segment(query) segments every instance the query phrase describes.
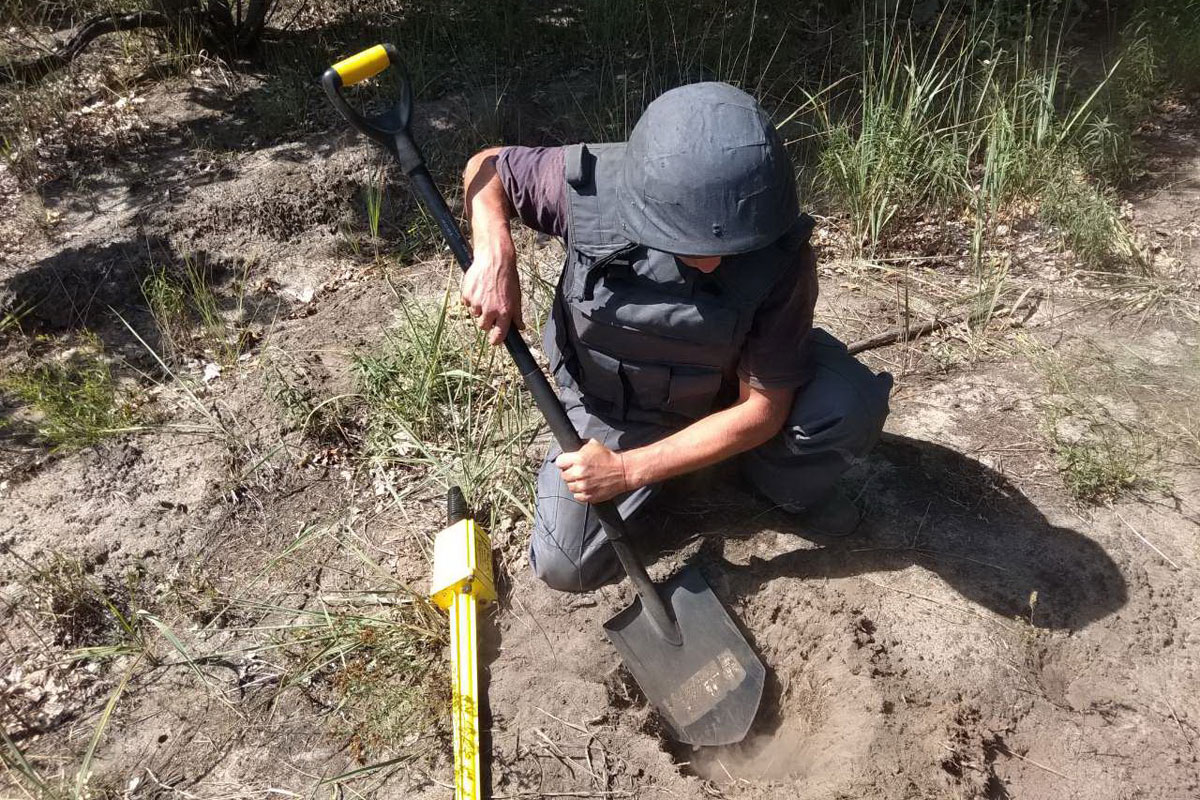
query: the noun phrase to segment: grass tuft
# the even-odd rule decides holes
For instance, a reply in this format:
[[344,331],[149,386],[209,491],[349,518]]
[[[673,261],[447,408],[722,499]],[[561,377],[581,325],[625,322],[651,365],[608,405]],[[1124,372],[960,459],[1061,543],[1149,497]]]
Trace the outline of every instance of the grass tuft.
[[1043,379],[1050,394],[1041,403],[1042,425],[1065,488],[1075,500],[1085,503],[1109,503],[1128,494],[1151,489],[1169,490],[1169,482],[1163,474],[1163,452],[1170,444],[1145,416],[1140,405],[1136,416],[1121,407],[1117,400],[1104,394],[1108,392],[1121,396],[1131,373],[1122,373],[1104,354],[1094,354],[1089,360],[1079,355],[1068,355],[1022,337],[1032,363]]
[[245,272],[235,281],[233,308],[229,313],[224,310],[222,300],[214,289],[212,271],[201,258],[185,255],[181,269],[177,273],[164,268],[155,269],[142,283],[142,292],[157,326],[166,359],[174,362],[198,344],[200,349],[208,352],[223,365],[233,363],[246,345],[247,332],[238,324],[243,312],[247,276]]
[[533,440],[540,429],[540,420],[504,350],[490,347],[484,336],[465,319],[452,316],[451,294],[447,292],[439,301],[407,296],[402,304],[399,325],[387,334],[384,346],[377,353],[358,355],[353,364],[363,402],[363,450],[386,490],[395,494],[401,482],[407,494],[429,481],[443,488],[459,484],[477,509],[492,511],[489,525],[514,512],[531,518]]
[[1158,455],[1157,448],[1145,437],[1136,432],[1110,426],[1099,426],[1091,432],[1093,437],[1075,441],[1054,437],[1057,464],[1066,488],[1073,498],[1081,502],[1100,504],[1111,502],[1128,493],[1157,485],[1153,477]]
[[25,581],[32,591],[33,605],[54,633],[54,644],[67,650],[73,658],[105,659],[125,655],[148,654],[149,647],[138,612],[142,602],[139,590],[142,576],[136,571],[128,572],[123,581],[94,575],[82,560],[53,553],[45,564],[32,568]]
[[0,388],[33,409],[35,416],[32,423],[38,434],[55,449],[83,447],[94,444],[104,438],[129,431],[135,423],[135,415],[127,399],[121,396],[109,364],[103,354],[98,340],[90,337],[80,346],[30,368],[0,377]]

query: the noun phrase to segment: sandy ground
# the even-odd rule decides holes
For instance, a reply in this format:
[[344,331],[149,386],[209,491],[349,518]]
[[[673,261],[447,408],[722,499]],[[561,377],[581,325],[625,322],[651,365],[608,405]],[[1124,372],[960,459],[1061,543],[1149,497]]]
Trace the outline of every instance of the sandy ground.
[[[1200,470],[1185,449],[1165,451],[1158,483],[1108,506],[1083,506],[1068,498],[1048,445],[1045,410],[1055,399],[1034,355],[1047,350],[1065,359],[1085,398],[1144,420],[1181,445],[1200,417],[1200,331],[1166,301],[1122,313],[1060,259],[1024,248],[1011,279],[1044,295],[1036,313],[1021,329],[998,324],[982,336],[954,328],[916,344],[875,351],[866,360],[898,378],[884,440],[847,479],[869,510],[861,531],[846,540],[822,540],[719,476],[676,491],[655,517],[658,534],[644,542],[656,578],[695,563],[743,626],[770,671],[765,700],[750,736],[738,747],[696,751],[670,744],[604,637],[600,624],[632,599],[625,583],[581,597],[555,593],[532,579],[524,555],[525,522],[495,535],[502,598],[486,614],[485,668],[495,797],[1176,799],[1200,797],[1200,618],[1195,609],[1200,535]],[[378,156],[350,136],[248,148],[246,132],[222,128],[219,106],[182,102],[183,92],[164,87],[146,100],[160,128],[126,159],[154,160],[153,174],[129,170],[121,158],[52,187],[45,201],[58,220],[48,232],[15,224],[0,270],[0,297],[49,297],[28,320],[42,334],[94,329],[108,351],[145,370],[154,366],[115,313],[140,331],[152,330],[138,287],[151,265],[186,253],[250,280],[242,311],[257,336],[247,356],[196,390],[203,413],[168,385],[153,400],[162,418],[199,428],[187,435],[167,427],[72,453],[48,454],[13,431],[4,447],[0,488],[0,613],[9,647],[0,657],[6,731],[52,770],[71,772],[66,753],[79,755],[128,659],[90,670],[65,667],[39,645],[17,609],[36,604],[22,576],[57,552],[81,558],[100,580],[136,571],[162,605],[191,613],[180,623],[196,653],[228,652],[244,639],[235,620],[213,628],[193,586],[297,606],[368,580],[360,570],[334,568],[319,549],[258,580],[268,561],[314,525],[355,531],[391,575],[420,589],[429,568],[422,542],[438,527],[440,498],[427,493],[398,506],[378,496],[370,478],[336,456],[302,458],[280,422],[263,375],[283,354],[304,366],[311,385],[330,396],[349,388],[348,357],[377,343],[396,310],[396,297],[369,258],[349,252],[338,234]],[[274,692],[271,659],[234,655],[204,663],[200,671],[162,667],[136,679],[97,750],[94,773],[115,797],[213,797],[312,796],[320,780],[358,765],[333,712],[315,691]],[[1133,199],[1135,225],[1158,251],[1164,272],[1195,283],[1200,272],[1195,223],[1200,217],[1200,121],[1183,107],[1163,118],[1148,186]],[[373,797],[446,798],[451,777],[445,735],[414,730],[392,750],[412,759],[347,786]],[[893,295],[860,283],[850,265],[825,259],[819,322],[849,341],[895,322]],[[407,262],[391,279],[439,291],[449,263],[438,253]],[[197,134],[228,137],[219,165],[198,168],[186,144]],[[291,458],[253,461],[281,440]],[[8,340],[4,365],[15,364],[26,344]],[[17,785],[0,774],[0,796],[23,797]],[[195,379],[202,359],[180,369]]]

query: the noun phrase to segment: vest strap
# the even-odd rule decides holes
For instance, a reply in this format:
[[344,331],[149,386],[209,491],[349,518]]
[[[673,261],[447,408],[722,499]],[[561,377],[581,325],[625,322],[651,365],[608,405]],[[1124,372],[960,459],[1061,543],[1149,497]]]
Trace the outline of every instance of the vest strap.
[[567,147],[564,154],[565,166],[565,178],[568,184],[573,187],[578,188],[591,181],[595,158],[588,152],[586,144],[576,144]]

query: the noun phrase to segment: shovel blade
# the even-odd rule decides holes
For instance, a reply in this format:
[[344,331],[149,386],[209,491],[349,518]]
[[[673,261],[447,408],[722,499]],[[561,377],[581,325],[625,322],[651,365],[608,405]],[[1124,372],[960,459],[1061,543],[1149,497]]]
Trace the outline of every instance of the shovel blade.
[[643,693],[662,716],[675,740],[698,746],[730,745],[744,738],[757,713],[765,679],[765,668],[697,568],[687,568],[656,588],[675,618],[683,640],[681,646],[669,643],[637,600],[603,624],[608,636]]

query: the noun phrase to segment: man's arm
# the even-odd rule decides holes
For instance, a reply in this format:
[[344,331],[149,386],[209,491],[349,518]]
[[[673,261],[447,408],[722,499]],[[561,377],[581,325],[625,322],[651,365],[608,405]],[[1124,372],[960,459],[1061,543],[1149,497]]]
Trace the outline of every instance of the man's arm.
[[497,345],[502,341],[511,322],[522,330],[521,297],[515,251],[509,221],[514,212],[501,183],[496,164],[501,148],[482,150],[468,160],[463,177],[465,203],[472,232],[473,261],[461,284],[462,301],[483,331],[488,331],[490,344]]
[[588,441],[580,451],[560,455],[556,461],[569,488],[577,500],[591,503],[602,502],[625,492],[697,470],[763,444],[781,429],[791,408],[795,388],[758,388],[742,380],[737,404],[707,416],[653,444],[617,453],[595,440]]

